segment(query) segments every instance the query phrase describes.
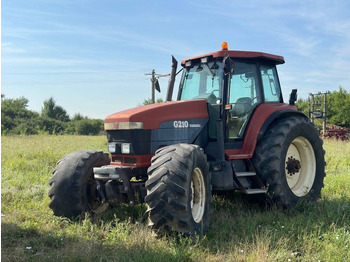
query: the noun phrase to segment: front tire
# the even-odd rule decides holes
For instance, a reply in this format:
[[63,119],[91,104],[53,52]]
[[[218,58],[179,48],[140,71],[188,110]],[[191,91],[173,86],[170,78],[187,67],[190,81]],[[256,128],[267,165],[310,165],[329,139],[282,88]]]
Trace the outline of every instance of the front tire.
[[206,156],[201,148],[195,145],[187,144],[179,144],[162,148],[158,150],[152,160],[151,166],[148,170],[149,178],[146,183],[147,194],[145,201],[148,206],[147,214],[149,219],[149,225],[155,232],[160,234],[172,231],[189,235],[202,235],[208,229],[211,205],[211,181]]
[[81,150],[70,153],[66,155],[58,162],[56,167],[54,168],[53,175],[49,183],[51,187],[48,194],[51,199],[49,206],[53,211],[55,216],[62,216],[70,218],[74,218],[79,216],[83,217],[85,212],[92,214],[103,213],[108,207],[108,203],[103,203],[98,195],[96,181],[93,175],[93,168],[109,164],[110,160],[109,156],[101,151],[85,150]]
[[315,201],[320,197],[325,175],[325,170],[324,151],[322,147],[323,141],[321,140],[317,131],[306,117],[291,116],[277,120],[268,130],[257,146],[252,161],[257,174],[268,189],[268,194],[276,205],[285,208],[289,208],[294,206],[301,200]]

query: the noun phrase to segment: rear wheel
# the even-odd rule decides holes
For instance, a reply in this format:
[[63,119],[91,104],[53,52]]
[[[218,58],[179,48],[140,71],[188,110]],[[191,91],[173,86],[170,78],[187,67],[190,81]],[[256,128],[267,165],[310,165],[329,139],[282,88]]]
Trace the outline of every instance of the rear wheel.
[[93,173],[93,168],[109,164],[110,160],[108,155],[100,151],[86,150],[81,150],[70,153],[63,157],[57,164],[53,172],[53,176],[49,183],[51,187],[49,191],[49,197],[51,198],[50,207],[56,216],[64,216],[70,218],[78,217],[86,212],[93,214],[104,212],[108,207],[108,203],[103,203],[97,191],[97,185]]
[[[296,196],[301,197],[309,193],[315,180],[316,172],[316,163],[315,154],[312,146],[309,141],[304,137],[301,136],[294,139],[288,148],[287,153],[285,160],[285,174],[288,186],[291,190]],[[301,163],[304,163],[302,168]]]
[[295,116],[279,119],[271,126],[257,146],[252,161],[258,175],[263,182],[268,188],[268,194],[277,205],[286,208],[293,207],[302,199],[314,201],[320,197],[322,187],[325,173],[324,151],[322,147],[323,142],[320,138],[318,132],[306,118]]
[[157,233],[162,233],[174,231],[188,235],[192,235],[197,234],[202,235],[206,230],[209,224],[209,220],[211,204],[211,183],[206,156],[201,148],[195,145],[181,144],[160,148],[152,159],[152,165],[148,170],[149,178],[146,183],[147,193],[145,200],[148,205],[147,213],[149,220],[149,225]]

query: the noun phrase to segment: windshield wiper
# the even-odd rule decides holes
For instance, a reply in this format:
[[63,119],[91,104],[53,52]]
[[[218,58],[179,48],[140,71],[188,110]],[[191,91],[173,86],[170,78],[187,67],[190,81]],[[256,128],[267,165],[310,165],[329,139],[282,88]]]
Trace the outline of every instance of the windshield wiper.
[[207,64],[206,62],[204,65],[205,69],[206,68],[210,75],[213,80],[215,76],[215,75],[211,70]]

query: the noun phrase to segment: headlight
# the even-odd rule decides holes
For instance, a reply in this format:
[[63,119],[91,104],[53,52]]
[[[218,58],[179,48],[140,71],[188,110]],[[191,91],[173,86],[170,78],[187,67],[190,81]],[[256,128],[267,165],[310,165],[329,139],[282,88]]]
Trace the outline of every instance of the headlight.
[[109,143],[108,146],[108,151],[111,153],[115,153],[116,151],[116,144],[112,143]]
[[119,130],[136,129],[143,129],[143,122],[114,122],[110,123],[104,123],[104,129],[107,130]]
[[130,154],[130,143],[125,143],[121,144],[121,150],[122,154]]

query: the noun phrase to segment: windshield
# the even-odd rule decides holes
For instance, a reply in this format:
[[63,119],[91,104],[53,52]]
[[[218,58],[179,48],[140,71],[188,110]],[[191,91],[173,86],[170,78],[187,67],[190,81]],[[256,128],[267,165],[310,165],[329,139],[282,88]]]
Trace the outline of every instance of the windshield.
[[221,83],[223,74],[222,71],[222,66],[221,62],[216,61],[212,61],[206,64],[201,64],[195,65],[189,68],[186,68],[184,74],[180,88],[182,89],[181,94],[179,98],[180,100],[201,99],[205,99],[211,104],[216,104],[220,103],[221,99]]

